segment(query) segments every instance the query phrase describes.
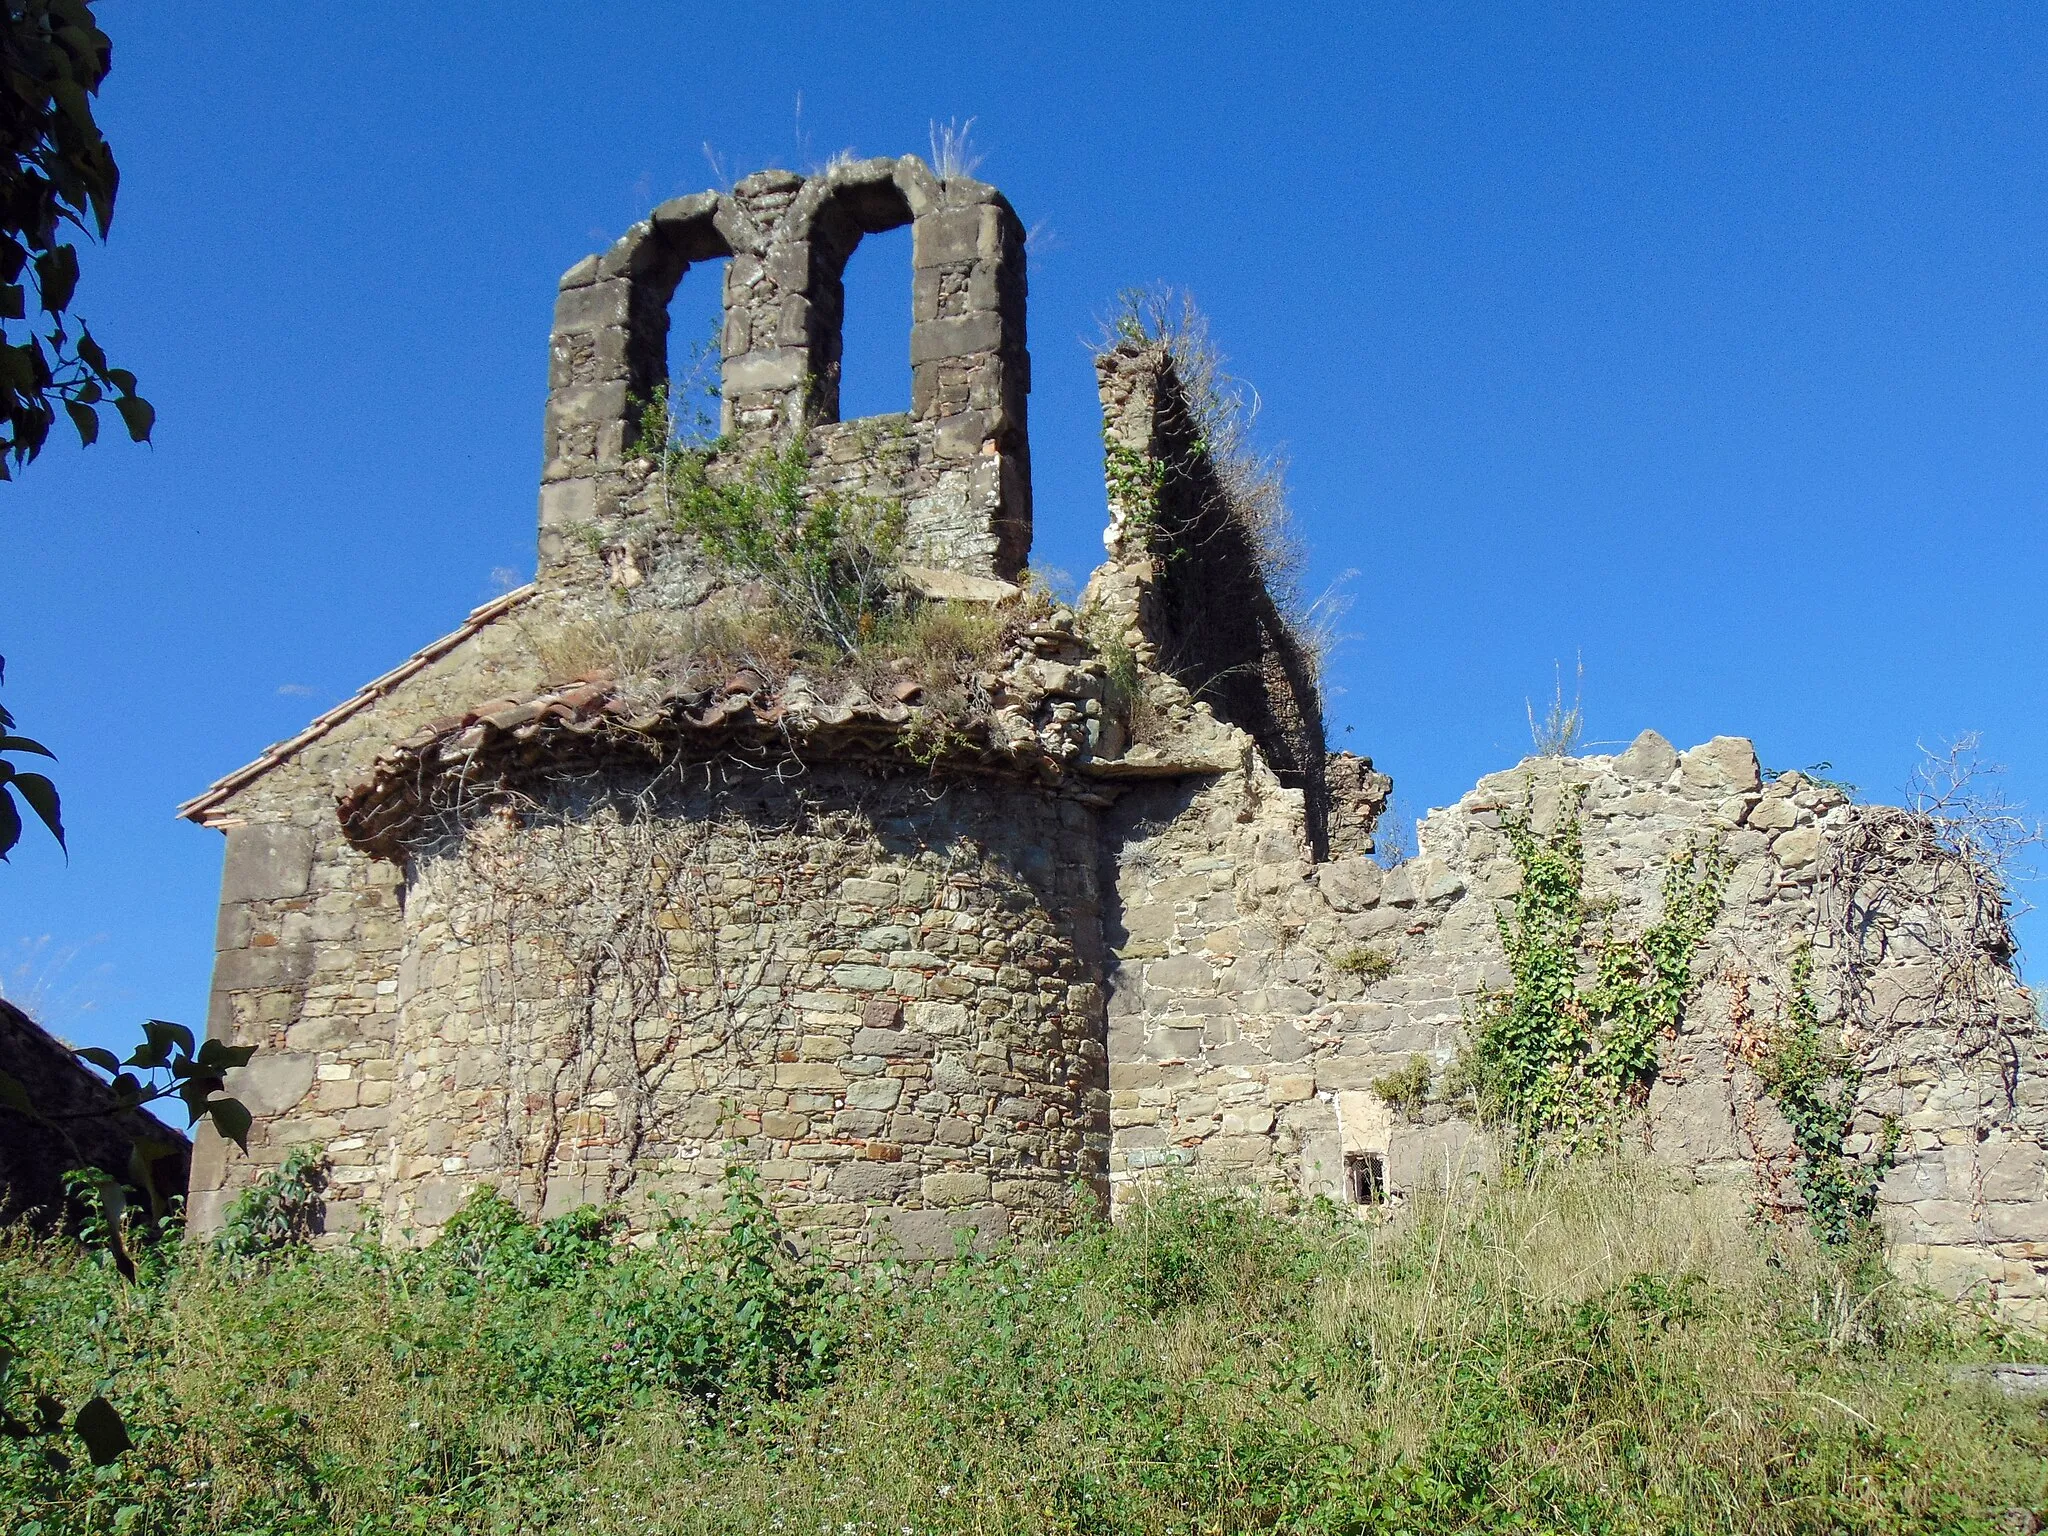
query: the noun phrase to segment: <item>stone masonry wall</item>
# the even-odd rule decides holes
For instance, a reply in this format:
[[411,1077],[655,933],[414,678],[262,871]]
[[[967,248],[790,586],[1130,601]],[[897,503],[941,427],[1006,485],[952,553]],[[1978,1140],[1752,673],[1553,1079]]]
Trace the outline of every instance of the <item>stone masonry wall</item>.
[[1099,1183],[1107,1150],[1093,813],[1032,789],[878,781],[855,770],[825,769],[788,778],[716,762],[631,782],[555,786],[513,809],[503,803],[415,854],[410,865],[398,1000],[394,1167],[383,1196],[387,1230],[429,1236],[480,1183],[491,1183],[542,1216],[609,1200],[644,1214],[651,1198],[703,1193],[731,1159],[756,1168],[784,1217],[838,1254],[890,1240],[911,1253],[950,1252],[955,1228],[995,1237],[1068,1220],[1075,1182]]
[[1310,845],[1319,858],[1327,853],[1329,812],[1321,702],[1313,662],[1271,592],[1261,543],[1212,462],[1169,351],[1163,345],[1123,342],[1097,356],[1096,369],[1104,416],[1109,521],[1104,538],[1109,560],[1092,577],[1082,602],[1097,623],[1129,645],[1142,667],[1164,674],[1250,737],[1283,785],[1302,791]]

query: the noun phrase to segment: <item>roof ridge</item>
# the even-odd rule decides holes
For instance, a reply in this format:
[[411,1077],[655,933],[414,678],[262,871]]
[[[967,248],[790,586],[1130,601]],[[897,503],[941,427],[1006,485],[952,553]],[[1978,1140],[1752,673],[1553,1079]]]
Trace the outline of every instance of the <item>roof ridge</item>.
[[177,807],[175,815],[207,826],[209,814],[224,801],[382,697],[506,613],[535,595],[539,584],[528,583],[473,609],[461,626],[412,654],[407,660],[358,689],[355,693],[319,716],[297,734],[273,745],[256,759],[209,785],[204,791]]

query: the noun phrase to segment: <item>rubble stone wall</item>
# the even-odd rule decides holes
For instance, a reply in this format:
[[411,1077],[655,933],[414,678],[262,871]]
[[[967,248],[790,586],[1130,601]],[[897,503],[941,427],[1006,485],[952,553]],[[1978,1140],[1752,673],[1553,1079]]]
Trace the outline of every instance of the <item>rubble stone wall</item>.
[[1100,1184],[1107,1146],[1093,812],[1033,789],[878,780],[848,768],[783,777],[722,762],[666,771],[649,781],[561,787],[453,831],[411,859],[397,1000],[396,1164],[383,1202],[389,1227],[430,1235],[479,1183],[491,1183],[541,1215],[613,1200],[643,1214],[651,1197],[703,1192],[732,1159],[755,1167],[784,1216],[838,1254],[887,1238],[910,1252],[950,1251],[956,1227],[992,1237],[1054,1225],[1069,1216],[1074,1184]]
[[2009,972],[2003,919],[1986,924],[1974,961],[1950,943],[1977,891],[1955,860],[1920,851],[1850,867],[1841,850],[1899,823],[1897,810],[1850,805],[1839,791],[1792,774],[1764,784],[1749,742],[1721,737],[1682,754],[1651,732],[1617,757],[1527,760],[1425,820],[1416,857],[1389,870],[1361,855],[1310,864],[1299,797],[1252,773],[1134,791],[1106,818],[1116,852],[1103,880],[1110,945],[1111,1177],[1120,1193],[1149,1170],[1180,1165],[1345,1198],[1345,1159],[1375,1158],[1388,1200],[1490,1167],[1487,1141],[1439,1102],[1412,1115],[1393,1113],[1372,1088],[1422,1054],[1439,1089],[1484,994],[1510,985],[1497,915],[1521,882],[1501,817],[1526,813],[1543,833],[1580,790],[1586,898],[1620,934],[1639,933],[1659,917],[1662,876],[1674,856],[1714,843],[1733,861],[1721,914],[1692,966],[1698,988],[1662,1054],[1638,1133],[1650,1154],[1702,1180],[1742,1185],[1791,1220],[1802,1210],[1789,1127],[1761,1086],[1755,1063],[1787,1013],[1793,955],[1810,945],[1819,1015],[1865,1069],[1848,1154],[1874,1160],[1889,1119],[1902,1137],[1878,1190],[1881,1217],[1902,1268],[1950,1292],[1974,1290],[2037,1322],[2048,1314],[2048,1067],[2030,996]]
[[232,1195],[300,1143],[323,1148],[334,1165],[326,1200],[329,1230],[350,1230],[383,1199],[395,1086],[398,968],[403,941],[399,869],[351,847],[335,814],[335,787],[367,772],[390,741],[475,701],[530,688],[542,679],[515,598],[406,677],[363,691],[340,718],[293,750],[273,749],[267,768],[191,803],[186,813],[227,834],[207,1032],[215,1038],[259,1046],[256,1057],[230,1083],[255,1116],[246,1159],[203,1124],[194,1134],[189,1215],[194,1231],[211,1231]]

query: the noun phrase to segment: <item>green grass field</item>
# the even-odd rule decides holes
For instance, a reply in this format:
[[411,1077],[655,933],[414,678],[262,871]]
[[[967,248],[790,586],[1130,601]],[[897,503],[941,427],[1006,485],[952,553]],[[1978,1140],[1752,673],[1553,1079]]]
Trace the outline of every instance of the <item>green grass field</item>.
[[1614,1166],[1581,1167],[1413,1207],[1384,1228],[1326,1209],[1283,1214],[1226,1193],[1173,1187],[1117,1225],[927,1273],[834,1273],[796,1260],[749,1185],[735,1180],[723,1214],[621,1245],[594,1212],[533,1229],[497,1200],[474,1205],[433,1248],[232,1255],[195,1245],[155,1249],[132,1284],[88,1251],[13,1235],[0,1244],[0,1323],[24,1352],[13,1373],[75,1404],[103,1389],[127,1417],[135,1447],[109,1468],[49,1463],[50,1439],[0,1441],[0,1504],[14,1533],[728,1532],[875,1533],[1851,1532],[2020,1530],[2048,1504],[2048,1410],[1952,1379],[1957,1361],[2044,1357],[2043,1346],[1749,1219],[1740,1206]]

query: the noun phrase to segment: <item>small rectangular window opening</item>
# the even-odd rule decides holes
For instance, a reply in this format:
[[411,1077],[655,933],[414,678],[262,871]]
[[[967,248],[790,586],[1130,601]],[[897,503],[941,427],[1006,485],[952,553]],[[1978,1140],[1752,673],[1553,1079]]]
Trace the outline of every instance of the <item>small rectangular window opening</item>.
[[1358,1205],[1382,1205],[1388,1200],[1384,1158],[1378,1153],[1346,1153],[1344,1166],[1346,1194],[1350,1203]]

